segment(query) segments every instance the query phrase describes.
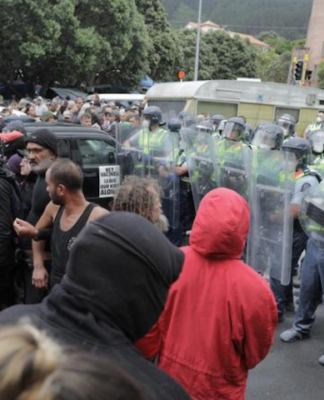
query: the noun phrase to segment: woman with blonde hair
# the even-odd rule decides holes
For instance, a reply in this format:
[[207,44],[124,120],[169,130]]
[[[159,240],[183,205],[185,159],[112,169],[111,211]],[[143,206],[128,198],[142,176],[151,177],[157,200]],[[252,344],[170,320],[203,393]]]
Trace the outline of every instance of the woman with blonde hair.
[[20,325],[1,329],[0,332],[0,399],[7,400],[102,400],[106,399],[113,400],[144,400],[142,393],[132,379],[108,360],[99,358],[84,352],[69,351],[63,348],[42,332],[30,325]]

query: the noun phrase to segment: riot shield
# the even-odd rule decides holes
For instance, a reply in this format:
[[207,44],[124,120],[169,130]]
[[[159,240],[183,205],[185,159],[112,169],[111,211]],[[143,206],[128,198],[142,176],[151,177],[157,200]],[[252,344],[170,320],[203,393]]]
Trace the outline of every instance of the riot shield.
[[205,132],[197,131],[196,126],[192,125],[190,128],[181,128],[181,136],[186,156],[189,173],[189,177],[188,181],[191,185],[195,208],[197,210],[202,199],[207,193],[215,187],[214,172],[214,168],[212,156],[213,142],[211,133]]
[[137,164],[138,154],[137,150],[125,145],[131,137],[135,136],[139,131],[140,127],[135,125],[129,124],[118,124],[116,128],[116,139],[117,151],[117,163],[120,167],[121,181],[123,180],[125,176],[132,175],[134,174],[135,165]]
[[178,134],[168,131],[164,124],[155,131],[150,131],[149,127],[141,127],[133,132],[135,133],[124,142],[123,151],[131,156],[132,162],[132,174],[142,177],[148,177],[156,180],[159,184],[161,188],[161,196],[163,212],[167,218],[171,227],[176,228],[179,222],[179,178],[175,172],[176,157],[179,151],[179,138]]
[[278,280],[284,285],[289,285],[291,278],[291,264],[293,229],[293,219],[290,210],[290,204],[293,194],[294,186],[294,182],[292,178],[295,171],[296,162],[293,154],[271,150],[255,149],[253,152],[253,176],[251,182],[250,199],[251,219],[251,223],[247,249],[247,257],[246,262],[254,269],[262,275],[267,275]]
[[319,247],[324,248],[324,180],[320,184],[307,192],[303,199],[299,220],[305,232],[309,238],[316,242]]
[[215,178],[217,187],[224,187],[235,191],[238,193],[248,201],[250,197],[249,192],[250,188],[252,161],[252,149],[242,142],[233,141],[223,138],[218,141],[214,141],[213,158],[215,170]]

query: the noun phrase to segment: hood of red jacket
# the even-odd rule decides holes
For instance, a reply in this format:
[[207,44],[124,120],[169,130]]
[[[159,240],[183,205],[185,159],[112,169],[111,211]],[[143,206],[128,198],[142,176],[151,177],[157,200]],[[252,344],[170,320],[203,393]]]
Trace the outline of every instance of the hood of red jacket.
[[240,259],[243,252],[250,225],[250,216],[249,207],[245,199],[235,192],[231,190],[223,188],[219,188],[211,191],[205,196],[201,202],[195,219],[190,237],[190,246],[196,251],[205,257],[224,259]]

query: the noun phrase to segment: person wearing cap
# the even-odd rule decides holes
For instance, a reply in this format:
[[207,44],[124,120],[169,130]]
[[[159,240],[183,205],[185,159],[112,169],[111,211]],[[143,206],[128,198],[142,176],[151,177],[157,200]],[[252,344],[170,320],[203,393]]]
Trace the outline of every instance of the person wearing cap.
[[54,124],[55,122],[55,115],[50,111],[46,111],[42,116],[41,120],[43,121],[41,122],[48,122],[46,123]]
[[[38,175],[32,194],[31,207],[30,211],[27,217],[27,222],[35,226],[50,201],[50,197],[46,189],[47,185],[45,179],[45,175],[47,170],[57,158],[57,138],[49,129],[39,129],[29,136],[26,140],[26,154],[30,164],[31,170]],[[27,239],[21,242],[23,250],[25,265],[24,271],[26,288],[25,299],[26,303],[39,303],[46,294],[46,291],[37,289],[32,285],[32,277],[45,282],[47,278],[51,263],[50,247],[47,242],[44,254],[44,265],[34,263],[32,258],[31,241]],[[43,288],[47,286],[44,283]]]

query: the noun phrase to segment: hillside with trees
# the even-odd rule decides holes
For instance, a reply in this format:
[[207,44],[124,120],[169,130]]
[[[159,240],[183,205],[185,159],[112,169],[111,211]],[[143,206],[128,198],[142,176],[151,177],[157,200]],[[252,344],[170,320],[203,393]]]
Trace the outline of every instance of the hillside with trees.
[[[311,12],[312,0],[209,0],[203,0],[202,17],[202,21],[211,20],[219,25],[227,27],[229,30],[256,35],[264,31],[273,31],[286,38],[291,40],[295,40],[306,36],[308,22]],[[176,28],[184,27],[190,21],[196,21],[198,12],[198,0],[163,0],[168,13],[171,24]]]

